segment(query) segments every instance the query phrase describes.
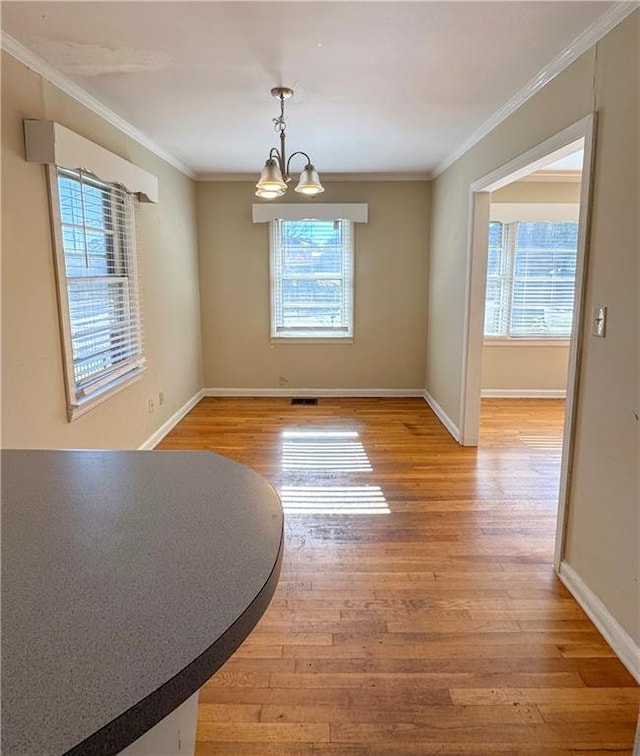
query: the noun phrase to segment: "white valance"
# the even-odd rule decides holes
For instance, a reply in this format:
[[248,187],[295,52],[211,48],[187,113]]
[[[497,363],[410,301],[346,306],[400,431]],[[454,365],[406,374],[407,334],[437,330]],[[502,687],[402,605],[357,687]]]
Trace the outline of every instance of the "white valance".
[[580,205],[576,203],[508,203],[492,202],[490,209],[490,220],[505,223],[518,222],[563,222],[578,221]]
[[305,203],[261,203],[252,205],[253,223],[265,223],[276,219],[294,221],[311,219],[324,221],[345,220],[362,223],[368,223],[368,203],[344,203],[340,204],[322,203],[309,204]]
[[141,201],[158,202],[158,181],[157,177],[95,143],[55,122],[46,120],[25,119],[24,123],[26,154],[26,161],[47,164],[53,164],[63,168],[85,170],[98,177],[103,181],[122,185],[132,194],[137,194]]

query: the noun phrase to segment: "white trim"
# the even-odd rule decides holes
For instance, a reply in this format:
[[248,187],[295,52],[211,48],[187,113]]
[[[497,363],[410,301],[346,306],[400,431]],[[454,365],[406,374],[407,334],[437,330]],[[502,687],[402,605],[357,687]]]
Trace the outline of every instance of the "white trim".
[[154,203],[158,202],[158,180],[156,176],[58,123],[50,120],[24,119],[25,155],[27,162],[54,165],[65,168],[86,170],[107,183],[122,184],[130,194],[137,194],[140,200]]
[[570,338],[562,339],[514,338],[485,337],[483,343],[484,347],[537,347],[550,348],[557,347],[568,348],[570,345]]
[[315,203],[311,204],[303,203],[261,203],[252,205],[252,220],[254,224],[269,222],[274,220],[297,221],[310,219],[324,221],[345,220],[358,223],[368,223],[368,203]]
[[150,450],[154,448],[185,416],[203,397],[204,393],[200,390],[180,408],[137,448],[140,450]]
[[375,388],[361,389],[291,388],[222,388],[213,387],[203,389],[203,397],[284,397],[288,398],[297,397],[356,398],[411,397],[423,397],[423,389],[379,389]]
[[[384,173],[380,172],[364,173],[330,173],[322,172],[321,178],[323,183],[360,182],[391,182],[395,181],[402,182],[428,182],[432,175],[428,172],[400,172]],[[250,182],[255,183],[259,173],[223,172],[218,173],[211,172],[198,174],[196,180],[200,182]]]
[[577,414],[578,380],[584,332],[583,321],[584,299],[586,295],[585,267],[592,196],[591,179],[594,158],[595,114],[590,114],[481,178],[471,182],[469,190],[469,221],[467,253],[467,277],[462,352],[460,407],[461,443],[465,445],[477,445],[479,425],[486,276],[489,206],[489,192],[506,185],[539,166],[574,148],[579,144],[583,144],[584,160],[580,197],[580,211],[574,305],[573,330],[570,342],[567,375],[566,399],[555,546],[554,566],[557,571],[563,558],[566,536]]
[[196,175],[194,171],[168,151],[156,143],[148,136],[104,105],[62,73],[12,37],[3,31],[0,40],[0,47],[11,56],[44,78],[62,91],[76,100],[106,121],[160,158],[180,171],[191,179],[195,179]]
[[285,336],[270,336],[270,344],[279,346],[287,344],[289,345],[314,344],[336,344],[349,345],[355,343],[353,335],[348,336],[337,335],[333,336],[326,336],[318,337],[314,336],[304,337],[297,336],[293,337]]
[[562,561],[559,572],[559,577],[618,657],[639,684],[640,682],[640,648],[611,613],[602,601],[588,586],[579,575],[566,561]]
[[488,234],[490,210],[490,193],[485,191],[470,191],[467,237],[468,241],[467,250],[465,292],[465,309],[463,325],[463,340],[460,397],[460,443],[464,446],[477,446],[479,437],[481,380],[484,343],[484,327],[488,250]]
[[558,75],[639,7],[639,3],[626,0],[618,0],[592,24],[586,29],[567,47],[561,52],[522,88],[497,110],[477,129],[436,166],[430,177],[435,178],[461,157]]
[[426,389],[422,391],[422,396],[426,402],[446,429],[457,442],[460,443],[460,432],[458,428],[444,410]]
[[582,171],[578,170],[565,171],[561,170],[549,170],[541,169],[530,175],[519,179],[524,182],[553,183],[580,183]]
[[564,555],[569,514],[569,501],[572,480],[575,439],[578,415],[579,374],[583,350],[586,289],[586,264],[590,234],[591,208],[593,198],[592,173],[595,161],[595,142],[596,114],[584,117],[576,126],[580,123],[584,131],[583,166],[580,194],[581,193],[575,284],[573,323],[573,331],[570,343],[567,373],[567,398],[565,409],[556,532],[554,552],[554,568],[558,571]]
[[[131,360],[126,368],[112,371],[101,380],[93,382],[94,391],[83,391],[84,398],[78,399],[72,351],[72,337],[62,227],[58,181],[58,172],[54,164],[46,163],[45,170],[48,187],[49,211],[56,282],[58,313],[64,372],[67,418],[70,423],[82,416],[139,380],[145,368],[145,360],[141,341],[138,341],[139,351],[135,360]],[[138,299],[138,278],[135,248],[135,229],[126,222],[122,226],[125,231],[126,243],[123,236],[123,250],[128,258],[130,285],[130,291]],[[139,305],[137,302],[135,308],[129,313],[138,324],[138,336],[140,338]]]
[[566,390],[562,389],[483,389],[481,391],[481,398],[566,398]]
[[492,192],[520,180],[540,167],[560,159],[582,148],[582,142],[586,128],[586,124],[593,115],[588,115],[570,125],[499,167],[482,177],[472,182],[470,186],[472,191],[483,191]]
[[110,399],[114,396],[128,388],[142,378],[142,374],[145,369],[144,367],[136,372],[117,382],[102,392],[91,395],[91,399],[79,404],[72,405],[67,402],[67,420],[71,422],[91,411],[96,407]]

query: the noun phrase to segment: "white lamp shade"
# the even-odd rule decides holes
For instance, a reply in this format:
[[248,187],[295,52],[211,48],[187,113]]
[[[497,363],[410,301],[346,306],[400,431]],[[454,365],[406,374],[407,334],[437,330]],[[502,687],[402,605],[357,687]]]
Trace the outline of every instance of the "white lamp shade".
[[295,191],[307,195],[315,195],[324,192],[324,189],[320,182],[319,176],[313,165],[309,163],[301,173],[298,184],[295,188]]
[[283,178],[279,165],[275,159],[269,158],[266,162],[256,186],[257,190],[268,192],[279,192],[282,194],[286,189],[286,184]]

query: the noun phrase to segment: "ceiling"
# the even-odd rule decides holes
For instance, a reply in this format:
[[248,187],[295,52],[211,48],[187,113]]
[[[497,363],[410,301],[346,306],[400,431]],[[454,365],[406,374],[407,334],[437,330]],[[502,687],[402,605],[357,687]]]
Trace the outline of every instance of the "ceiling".
[[272,86],[291,86],[296,94],[287,103],[288,149],[308,152],[321,175],[377,173],[428,176],[497,111],[615,3],[573,0],[566,2],[158,2],[2,2],[2,29],[198,175],[257,174],[275,141],[272,120],[280,105],[269,95]]
[[546,166],[546,170],[567,171],[582,171],[584,153],[582,149],[581,149],[555,161]]

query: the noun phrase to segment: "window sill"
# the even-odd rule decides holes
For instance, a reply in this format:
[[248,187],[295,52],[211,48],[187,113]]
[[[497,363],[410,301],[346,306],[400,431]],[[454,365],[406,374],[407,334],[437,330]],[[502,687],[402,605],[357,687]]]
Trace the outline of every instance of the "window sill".
[[67,410],[68,421],[71,422],[82,416],[139,380],[142,376],[145,368],[140,368],[132,374],[128,374],[106,386],[100,391],[93,394],[78,404],[68,405]]
[[525,338],[506,338],[502,339],[496,338],[485,338],[483,342],[484,346],[511,347],[516,346],[539,347],[568,347],[570,344],[570,339],[547,339]]
[[354,344],[354,339],[352,336],[348,337],[333,337],[311,336],[307,337],[293,336],[294,337],[282,336],[277,337],[273,336],[269,339],[271,344],[293,344],[297,345],[306,344]]

